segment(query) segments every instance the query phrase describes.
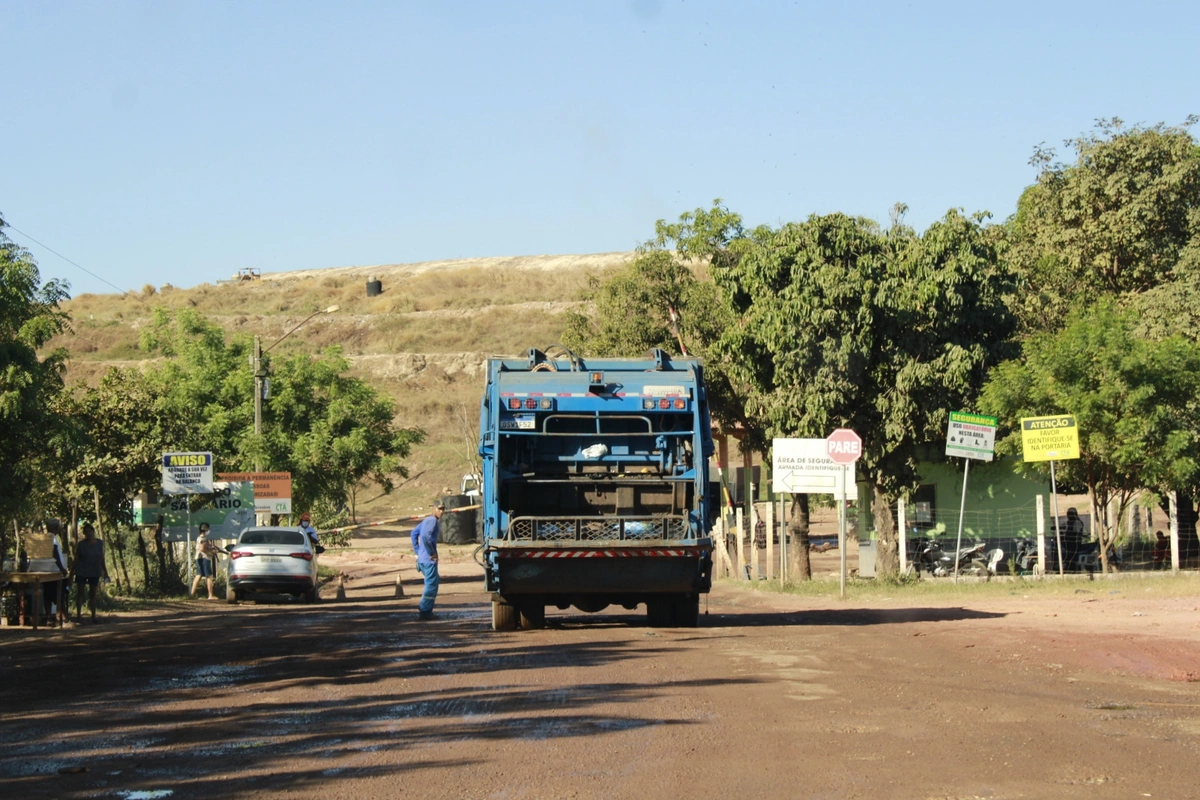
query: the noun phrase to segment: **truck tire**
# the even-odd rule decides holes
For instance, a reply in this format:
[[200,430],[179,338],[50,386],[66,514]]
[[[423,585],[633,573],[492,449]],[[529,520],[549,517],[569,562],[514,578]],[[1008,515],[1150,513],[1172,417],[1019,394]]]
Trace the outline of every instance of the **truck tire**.
[[673,604],[669,602],[657,601],[659,602],[647,602],[647,614],[648,624],[652,627],[667,627],[672,624],[673,610]]
[[541,629],[545,627],[545,606],[539,602],[523,603],[518,607],[520,616],[520,625],[521,629],[528,630]]
[[494,631],[508,631],[515,630],[518,626],[518,615],[517,608],[510,604],[498,601],[494,601],[492,605],[492,627]]
[[685,598],[677,601],[673,604],[673,623],[674,627],[694,628],[698,626],[699,620],[699,596],[689,598]]

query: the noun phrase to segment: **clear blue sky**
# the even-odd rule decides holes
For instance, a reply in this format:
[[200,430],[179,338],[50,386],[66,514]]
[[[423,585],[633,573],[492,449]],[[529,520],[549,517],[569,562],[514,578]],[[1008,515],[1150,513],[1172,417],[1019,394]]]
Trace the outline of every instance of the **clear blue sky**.
[[[1002,221],[1035,175],[1027,160],[1038,142],[1058,144],[1091,129],[1095,117],[1176,124],[1200,108],[1200,3],[1014,2],[720,2],[705,0],[558,0],[554,2],[7,2],[0,11],[4,119],[0,126],[0,211],[12,226],[124,289],[168,283],[183,287],[228,276],[241,266],[267,271],[486,256],[605,252],[631,249],[653,233],[653,222],[721,198],[751,224],[774,224],[837,210],[885,221],[894,201],[909,203],[909,222],[921,230],[951,207],[990,211]],[[30,248],[47,277],[66,278],[76,293],[113,290],[11,229],[10,238]]]

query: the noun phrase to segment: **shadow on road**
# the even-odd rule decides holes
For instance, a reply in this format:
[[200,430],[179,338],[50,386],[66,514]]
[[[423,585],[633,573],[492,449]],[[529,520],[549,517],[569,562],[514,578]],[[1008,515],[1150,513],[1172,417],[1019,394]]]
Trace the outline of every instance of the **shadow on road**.
[[929,607],[886,609],[871,608],[851,609],[828,609],[787,612],[715,613],[701,616],[701,627],[790,626],[858,626],[900,624],[922,622],[944,622],[1004,618],[1006,613],[982,611],[959,607]]
[[[213,798],[293,791],[317,797],[327,782],[394,775],[446,764],[431,756],[430,745],[527,739],[532,747],[545,740],[602,736],[635,729],[697,724],[693,718],[665,719],[641,711],[643,704],[670,694],[690,695],[709,684],[755,683],[755,677],[665,681],[642,676],[636,662],[680,649],[675,642],[626,636],[568,641],[534,632],[490,635],[486,602],[452,596],[438,605],[436,622],[418,622],[413,604],[207,604],[109,620],[102,625],[9,641],[0,660],[0,782],[13,797],[85,797],[172,788],[175,797]],[[584,682],[545,686],[530,671],[560,668],[580,671],[627,662],[619,682]]]

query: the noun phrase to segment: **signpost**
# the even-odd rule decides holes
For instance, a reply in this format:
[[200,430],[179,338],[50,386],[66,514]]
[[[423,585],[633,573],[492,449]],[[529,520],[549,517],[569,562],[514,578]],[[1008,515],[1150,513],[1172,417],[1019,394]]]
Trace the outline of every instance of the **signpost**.
[[[782,494],[843,494],[843,482],[847,477],[847,469],[828,455],[826,439],[775,438],[772,442],[772,491]],[[848,478],[853,486],[855,475],[852,464],[848,473]]]
[[235,482],[253,482],[254,511],[258,513],[271,514],[292,514],[292,477],[290,472],[249,472],[247,473],[218,473],[217,478],[222,481]]
[[182,494],[187,496],[187,538],[188,584],[192,581],[193,564],[191,546],[191,529],[190,496],[194,494],[207,494],[213,492],[213,456],[211,452],[184,452],[180,453],[163,453],[162,458],[162,494],[167,495],[178,495]]
[[1052,416],[1020,418],[1023,455],[1023,460],[1027,462],[1049,461],[1052,484],[1052,511],[1055,522],[1055,532],[1060,576],[1065,572],[1062,554],[1061,533],[1058,512],[1055,467],[1055,461],[1080,458],[1077,421],[1073,415],[1056,415]]
[[842,466],[841,499],[839,505],[839,543],[840,565],[840,596],[844,598],[847,569],[846,550],[846,513],[847,489],[853,464],[862,454],[862,440],[852,429],[840,428],[831,433],[825,441],[827,457]]
[[207,523],[210,527],[209,538],[214,541],[237,539],[244,529],[254,524],[254,491],[250,482],[230,482],[216,481],[214,485],[214,491],[209,501],[198,508],[193,508],[181,498],[172,498],[163,505],[163,541],[184,541],[191,524]]
[[954,583],[958,583],[962,533],[964,525],[965,505],[970,459],[989,461],[993,460],[995,434],[998,420],[994,417],[962,412],[950,412],[946,446],[946,457],[962,457],[964,461],[964,474],[955,554]]

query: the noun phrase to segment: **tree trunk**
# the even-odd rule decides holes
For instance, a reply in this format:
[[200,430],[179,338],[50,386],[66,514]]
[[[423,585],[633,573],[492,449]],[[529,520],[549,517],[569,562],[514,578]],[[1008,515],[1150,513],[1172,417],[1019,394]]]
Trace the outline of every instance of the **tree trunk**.
[[140,526],[135,528],[139,553],[143,566],[143,594],[148,594],[150,589],[150,574],[149,562],[146,544]]
[[809,498],[807,494],[791,494],[791,512],[788,527],[793,545],[791,553],[789,568],[791,574],[796,580],[805,581],[811,580],[812,574],[811,569],[809,535],[810,527]]
[[162,540],[164,521],[164,517],[159,515],[155,531],[154,541],[159,570],[158,574],[157,589],[159,596],[164,595],[168,593],[166,555]]
[[876,578],[894,578],[899,576],[898,536],[888,497],[878,485],[872,485],[872,511],[876,536]]

